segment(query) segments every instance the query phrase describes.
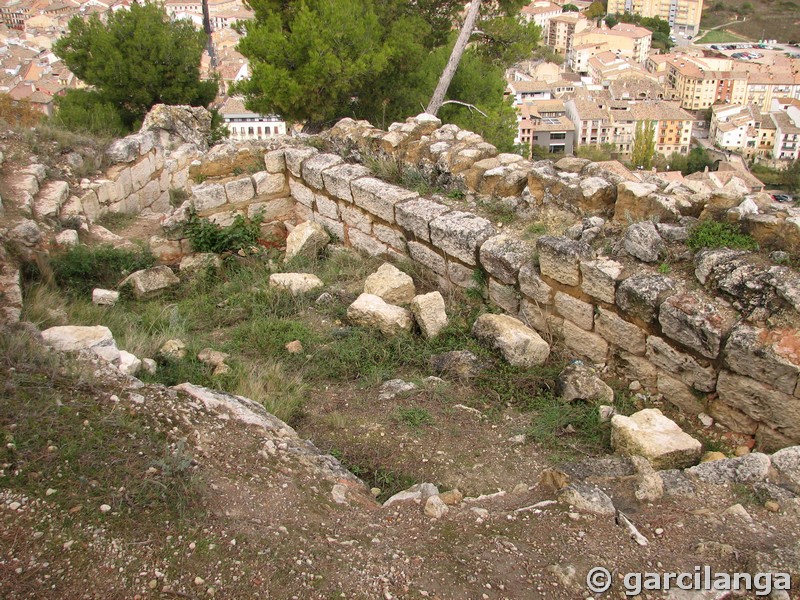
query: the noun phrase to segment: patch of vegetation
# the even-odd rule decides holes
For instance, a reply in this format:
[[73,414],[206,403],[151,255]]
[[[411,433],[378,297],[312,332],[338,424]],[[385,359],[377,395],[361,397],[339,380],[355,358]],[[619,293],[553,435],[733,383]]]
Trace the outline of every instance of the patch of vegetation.
[[438,193],[447,193],[447,191],[436,184],[435,177],[430,176],[419,168],[409,165],[398,159],[382,157],[375,155],[369,155],[364,158],[364,163],[378,179],[415,191],[423,196]]
[[153,266],[154,258],[148,249],[141,248],[133,250],[106,245],[94,246],[79,245],[59,254],[52,255],[49,264],[56,283],[63,289],[74,295],[88,297],[93,289],[98,287],[102,288],[115,289],[124,277],[133,272]]
[[177,207],[179,206],[188,199],[189,195],[184,189],[176,188],[171,188],[169,191],[170,205],[173,207]]
[[423,408],[415,407],[400,407],[395,410],[394,419],[398,422],[403,424],[412,429],[418,429],[426,425],[432,424],[434,420],[429,411]]
[[135,214],[131,214],[120,212],[106,212],[97,219],[96,223],[108,229],[113,232],[120,231],[135,221],[137,217]]
[[376,500],[381,503],[387,500],[393,495],[418,483],[417,479],[411,475],[379,466],[382,461],[378,456],[352,453],[336,448],[332,448],[327,451],[338,460],[348,470],[364,481],[372,488],[380,488],[380,493],[376,496]]
[[511,207],[499,200],[495,199],[483,200],[478,202],[479,206],[489,219],[496,223],[500,223],[504,225],[512,223],[515,219],[515,212]]
[[528,226],[523,233],[523,239],[534,240],[537,238],[547,234],[549,230],[546,224],[541,222],[536,222]]
[[702,44],[735,43],[744,43],[750,41],[746,39],[723,30],[710,30],[700,39],[695,43]]
[[237,213],[230,225],[223,227],[201,217],[192,209],[184,226],[184,231],[195,252],[210,252],[219,254],[227,252],[235,252],[248,249],[257,245],[260,235],[260,225],[263,219],[262,215],[256,215],[252,218],[247,218]]
[[690,228],[687,244],[691,249],[696,251],[705,248],[720,248],[724,247],[732,249],[751,250],[758,250],[758,244],[749,234],[743,233],[737,224],[719,222],[715,221],[703,221]]

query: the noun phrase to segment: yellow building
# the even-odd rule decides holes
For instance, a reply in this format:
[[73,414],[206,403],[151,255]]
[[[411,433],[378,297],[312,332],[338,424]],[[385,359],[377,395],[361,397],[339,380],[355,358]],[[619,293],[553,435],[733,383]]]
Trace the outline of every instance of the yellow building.
[[731,70],[733,66],[732,61],[716,61],[712,63],[706,60],[687,56],[678,55],[669,57],[665,63],[666,69],[666,83],[675,93],[680,102],[681,108],[694,111],[707,109],[716,103],[744,104],[747,88],[747,76],[745,72]]
[[621,14],[626,12],[644,17],[659,17],[668,22],[673,30],[681,33],[685,33],[691,36],[695,35],[699,30],[703,7],[703,0],[608,0],[607,13],[611,15],[616,14]]

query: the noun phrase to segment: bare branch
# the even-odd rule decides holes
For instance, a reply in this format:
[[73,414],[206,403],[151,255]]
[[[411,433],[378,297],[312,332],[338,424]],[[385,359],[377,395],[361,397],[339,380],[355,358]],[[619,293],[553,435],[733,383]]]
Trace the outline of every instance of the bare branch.
[[486,118],[489,118],[487,114],[472,104],[466,103],[461,101],[453,100],[446,100],[441,103],[442,105],[449,104],[455,104],[467,107],[471,111],[476,111]]

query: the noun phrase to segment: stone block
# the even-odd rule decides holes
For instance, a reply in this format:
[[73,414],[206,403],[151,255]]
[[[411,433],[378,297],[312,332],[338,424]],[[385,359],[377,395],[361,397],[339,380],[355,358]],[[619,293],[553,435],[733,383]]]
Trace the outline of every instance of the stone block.
[[362,165],[346,164],[343,164],[326,169],[322,174],[322,177],[325,189],[333,196],[348,203],[352,203],[353,199],[351,187],[351,183],[358,178],[370,176],[371,172],[368,168]]
[[475,269],[470,268],[453,261],[447,261],[447,277],[449,282],[465,289],[476,288],[475,273],[476,273]]
[[306,183],[319,190],[324,189],[323,173],[325,170],[342,163],[343,159],[339,155],[323,153],[325,154],[318,154],[304,161],[301,168],[302,176]]
[[515,315],[519,312],[520,297],[515,287],[503,284],[493,278],[489,278],[488,287],[488,293],[490,302],[501,308],[507,313]]
[[542,279],[539,274],[538,268],[531,260],[522,265],[518,275],[520,290],[523,295],[540,304],[545,305],[553,304],[553,288]]
[[555,308],[558,314],[565,318],[584,330],[591,331],[594,325],[594,306],[588,303],[582,301],[562,292],[556,292],[554,299]]
[[245,202],[252,199],[255,195],[255,188],[252,179],[248,176],[227,182],[224,186],[228,202],[232,204],[236,204],[241,202]]
[[442,204],[423,198],[418,198],[397,204],[395,208],[395,213],[397,224],[404,228],[408,232],[418,239],[426,242],[430,242],[430,222],[446,213],[450,211],[450,208]]
[[800,398],[784,393],[752,379],[723,370],[720,374],[717,384],[717,391],[720,401],[743,412],[756,421],[763,423],[797,442],[800,442]]
[[682,382],[664,373],[659,373],[657,377],[657,387],[658,391],[666,400],[680,409],[684,412],[691,415],[697,415],[705,411],[705,403],[694,393],[692,389]]
[[580,263],[593,258],[591,248],[583,242],[571,240],[565,237],[543,236],[537,239],[536,245],[539,255],[539,264],[542,275],[549,277],[565,285],[576,286],[580,285]]
[[267,173],[272,174],[284,173],[286,169],[285,153],[285,149],[282,148],[265,153],[264,158],[265,168]]
[[377,239],[398,251],[405,253],[406,251],[406,242],[405,238],[400,230],[389,226],[378,223],[375,223],[373,227],[373,234]]
[[[287,148],[283,150],[284,158],[286,167],[293,176],[297,178],[302,177],[302,165],[307,160],[318,154],[318,149],[307,147],[299,147],[297,148]],[[267,157],[265,155],[265,163]]]
[[348,308],[347,315],[349,320],[355,324],[378,329],[386,335],[393,335],[405,331],[410,331],[413,323],[411,312],[403,308],[389,304],[379,297],[371,294],[364,293],[360,295],[354,303]]
[[616,293],[616,305],[627,314],[646,323],[656,322],[660,305],[667,297],[675,293],[677,286],[671,278],[658,274],[641,274],[631,276],[624,280],[618,285]]
[[348,235],[349,241],[352,247],[371,256],[383,256],[387,254],[389,250],[387,246],[375,238],[356,229],[348,229]]
[[203,184],[192,187],[192,194],[194,207],[197,212],[201,213],[223,205],[227,202],[227,198],[224,187],[220,184],[208,183]]
[[717,375],[715,369],[711,366],[703,366],[694,358],[690,355],[674,348],[663,339],[656,336],[648,336],[646,343],[646,356],[652,363],[672,376],[678,378],[685,384],[703,392],[711,392],[715,389]]
[[141,270],[131,274],[120,283],[120,287],[130,286],[136,299],[143,299],[152,297],[161,293],[179,284],[180,280],[168,266],[157,266],[149,269]]
[[426,267],[438,275],[445,275],[447,271],[445,259],[438,252],[426,245],[415,241],[407,241],[408,250],[412,260]]
[[708,404],[707,411],[710,416],[714,418],[717,422],[734,432],[750,435],[755,434],[758,428],[758,422],[743,412],[731,406],[719,399],[711,399]]
[[489,238],[480,246],[479,253],[480,263],[486,272],[503,283],[511,285],[516,284],[518,279],[518,274],[521,268],[533,253],[533,248],[528,244],[514,235],[506,234],[500,234]]
[[313,191],[298,180],[291,178],[289,180],[289,188],[291,196],[299,203],[310,209],[314,206],[315,195]]
[[606,364],[608,355],[608,344],[603,338],[580,327],[568,320],[564,320],[561,324],[561,333],[564,345],[572,352],[579,356],[583,357],[596,364]]
[[656,470],[682,468],[690,466],[698,461],[702,452],[702,444],[683,431],[675,422],[666,417],[657,409],[645,409],[630,416],[616,415],[612,418],[611,445],[620,454],[631,456],[644,456]]
[[657,378],[658,372],[655,366],[644,357],[634,355],[623,351],[618,351],[614,357],[614,370],[623,380],[630,381],[639,381],[641,385],[651,390],[655,390],[657,386]]
[[614,304],[617,284],[621,280],[624,269],[622,264],[606,257],[599,257],[595,260],[581,261],[580,265],[581,277],[581,288],[587,294],[597,299],[610,304]]
[[351,188],[355,204],[372,214],[391,224],[395,224],[395,205],[403,201],[418,197],[418,193],[387,183],[375,178],[366,177],[352,181]]
[[787,394],[795,394],[798,383],[798,373],[800,373],[800,332],[796,329],[777,329],[771,330],[755,327],[742,323],[733,330],[728,338],[723,354],[725,365],[733,371],[770,385]]
[[316,257],[327,245],[330,241],[330,237],[323,227],[318,223],[311,221],[307,221],[295,227],[288,236],[286,242],[286,247],[285,260],[288,261],[297,256],[312,258]]
[[446,312],[444,300],[440,292],[436,291],[430,293],[416,296],[412,299],[411,306],[411,311],[423,335],[427,338],[432,338],[438,335],[448,324],[448,318]]
[[252,218],[259,214],[262,216],[263,222],[282,221],[291,219],[294,207],[294,202],[289,198],[278,198],[269,201],[250,204],[247,208],[247,217]]
[[722,340],[727,336],[736,319],[737,315],[730,307],[718,300],[712,299],[698,292],[688,292],[670,296],[661,305],[659,313],[659,322],[665,336],[676,341],[708,358],[715,358],[720,354]]
[[150,179],[154,173],[154,168],[149,156],[145,156],[130,168],[133,191],[137,191],[143,187]]
[[335,220],[339,219],[339,212],[337,203],[323,194],[315,194],[315,204],[316,210],[322,215]]
[[542,364],[547,360],[550,350],[549,345],[533,330],[517,319],[508,315],[490,314],[482,314],[475,322],[472,329],[473,336],[493,348],[497,349],[511,365],[523,367],[532,367]]
[[267,195],[271,195],[285,192],[286,188],[286,178],[283,172],[275,173],[270,173],[262,171],[253,174],[252,178],[255,188],[255,194],[258,196]]
[[644,356],[646,349],[646,336],[644,331],[637,326],[624,320],[614,313],[602,308],[598,308],[598,312],[595,319],[595,332],[609,342],[635,355]]
[[484,241],[494,234],[495,229],[489,221],[476,215],[460,211],[452,211],[436,218],[430,223],[431,239],[432,244],[441,249],[448,255],[458,259],[470,266],[476,266],[478,250]]
[[389,304],[404,305],[409,304],[416,295],[415,285],[411,277],[390,263],[384,263],[377,271],[366,278],[363,289],[364,293],[376,295],[380,297]]
[[344,225],[340,220],[332,219],[315,211],[312,216],[313,221],[322,225],[327,232],[335,239],[340,242],[345,242],[345,234]]
[[520,318],[528,325],[549,339],[562,336],[563,318],[554,314],[554,309],[550,306],[543,306],[523,298],[520,304]]
[[339,206],[341,217],[345,224],[349,227],[357,229],[366,234],[372,234],[372,217],[367,213],[358,208],[353,205],[342,202]]

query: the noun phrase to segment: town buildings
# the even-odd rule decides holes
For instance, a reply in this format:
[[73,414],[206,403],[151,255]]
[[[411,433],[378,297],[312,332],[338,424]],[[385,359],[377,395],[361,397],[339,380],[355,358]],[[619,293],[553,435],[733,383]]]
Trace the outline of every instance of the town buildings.
[[608,15],[621,14],[626,12],[644,17],[659,17],[667,21],[673,31],[691,36],[697,34],[699,30],[703,7],[703,0],[608,0],[607,11]]
[[248,110],[244,105],[243,97],[233,96],[227,98],[219,109],[220,114],[230,133],[230,138],[235,141],[244,140],[261,140],[280,135],[286,135],[286,124],[281,117],[274,115],[262,115]]

